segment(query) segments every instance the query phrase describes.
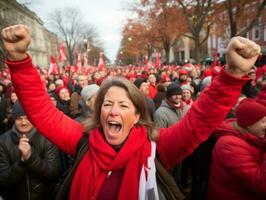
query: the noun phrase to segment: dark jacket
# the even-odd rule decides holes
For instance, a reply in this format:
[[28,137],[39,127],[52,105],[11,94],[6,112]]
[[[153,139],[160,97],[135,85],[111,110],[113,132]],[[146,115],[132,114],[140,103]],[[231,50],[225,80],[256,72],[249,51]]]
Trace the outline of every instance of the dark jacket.
[[52,199],[51,194],[55,184],[58,178],[60,166],[60,162],[59,153],[56,147],[33,129],[31,132],[32,136],[30,137],[31,151],[31,157],[26,161],[21,161],[21,152],[18,148],[19,138],[19,134],[13,125],[13,128],[3,134],[0,138],[0,190],[5,199],[17,199],[21,200],[28,199],[33,200]]
[[6,124],[5,119],[9,118],[8,117],[8,113],[9,107],[8,100],[4,94],[5,93],[0,94],[0,134],[5,132],[6,128]]
[[59,99],[57,102],[56,107],[65,114],[70,117],[72,117],[71,113],[70,112],[70,101],[64,101]]

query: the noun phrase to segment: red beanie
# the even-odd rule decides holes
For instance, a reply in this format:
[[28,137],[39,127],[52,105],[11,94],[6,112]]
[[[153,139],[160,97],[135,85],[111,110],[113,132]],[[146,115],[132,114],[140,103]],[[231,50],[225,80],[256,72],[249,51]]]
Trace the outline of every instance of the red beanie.
[[266,107],[263,105],[259,103],[254,99],[249,98],[245,98],[247,99],[242,100],[239,105],[236,109],[236,114],[237,122],[241,127],[245,127],[249,126],[253,124],[262,118],[266,116]]
[[184,69],[179,69],[178,73],[180,74],[178,75],[188,75],[188,71]]
[[55,90],[55,94],[56,94],[58,98],[59,96],[59,94],[62,89],[66,89],[68,92],[70,96],[70,92],[68,88],[63,86],[58,86]]

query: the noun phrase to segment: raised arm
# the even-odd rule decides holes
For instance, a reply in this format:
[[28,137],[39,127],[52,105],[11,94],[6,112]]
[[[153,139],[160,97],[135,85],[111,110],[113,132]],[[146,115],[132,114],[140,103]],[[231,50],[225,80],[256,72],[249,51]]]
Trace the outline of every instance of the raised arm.
[[162,161],[166,167],[170,167],[181,160],[188,155],[202,142],[207,139],[217,126],[223,121],[227,114],[236,102],[240,94],[241,89],[243,85],[249,79],[242,76],[246,75],[251,67],[255,62],[260,52],[260,47],[255,43],[247,39],[240,37],[234,37],[230,42],[227,48],[226,53],[227,66],[221,72],[212,82],[212,84],[204,90],[199,98],[193,105],[181,121],[178,122],[170,128],[160,129],[160,135],[157,144],[157,150]]
[[32,64],[31,60],[27,53],[30,42],[30,35],[27,27],[23,25],[15,25],[3,29],[1,33],[5,49],[7,52],[8,57],[6,62],[9,67],[11,72],[12,82],[17,95],[29,119],[39,131],[43,135],[66,152],[70,154],[74,154],[76,145],[82,134],[82,128],[80,124],[71,119],[55,108],[55,107],[45,89],[35,68]]

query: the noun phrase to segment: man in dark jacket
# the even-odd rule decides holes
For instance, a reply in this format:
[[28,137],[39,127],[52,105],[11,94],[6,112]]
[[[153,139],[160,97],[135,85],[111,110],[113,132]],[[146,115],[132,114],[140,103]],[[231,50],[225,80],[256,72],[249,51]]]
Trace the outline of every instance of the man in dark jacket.
[[59,153],[56,147],[49,142],[49,141],[39,134],[33,126],[28,120],[26,114],[18,101],[16,101],[13,108],[12,117],[14,118],[15,122],[14,126],[0,137],[0,187],[1,195],[6,199],[16,199],[20,200],[29,199],[33,200],[36,199],[40,200],[45,199],[53,199],[52,194],[54,184],[58,178],[60,167],[60,162]]
[[[177,122],[177,121],[181,120],[188,110],[189,108],[182,100],[182,90],[177,83],[171,83],[171,84],[167,86],[166,95],[166,97],[162,102],[160,106],[156,111],[154,117],[155,125],[161,128],[166,128],[171,126]],[[171,172],[178,186],[180,187],[182,186],[181,181],[181,164],[179,163],[174,166]]]

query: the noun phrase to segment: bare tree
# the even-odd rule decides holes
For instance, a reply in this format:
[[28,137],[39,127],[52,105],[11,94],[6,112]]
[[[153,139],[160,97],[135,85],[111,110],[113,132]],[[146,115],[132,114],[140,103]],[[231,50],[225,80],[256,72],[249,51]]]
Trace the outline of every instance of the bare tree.
[[205,43],[209,36],[211,26],[213,23],[212,17],[213,11],[212,6],[215,1],[216,0],[196,0],[198,1],[192,0],[176,0],[182,8],[183,13],[186,19],[188,28],[191,34],[192,35],[184,35],[194,40],[195,46],[195,58],[196,62],[200,61],[202,45]]
[[81,49],[84,44],[84,39],[88,40],[94,44],[94,46],[96,45],[100,45],[100,43],[98,39],[97,38],[97,33],[94,27],[85,23],[82,19],[81,14],[79,10],[75,8],[65,7],[67,8],[57,9],[51,13],[50,18],[50,22],[52,27],[59,36],[63,38],[66,44],[66,47],[68,56],[68,60],[70,64],[73,64],[75,59],[74,55],[76,50]]
[[[266,0],[257,0],[253,1],[247,0],[227,0],[224,2],[224,6],[228,15],[231,37],[233,37],[237,35],[245,36],[246,35],[248,31],[252,29],[256,23],[262,12],[265,8],[266,4]],[[246,17],[246,16],[249,16],[249,22]],[[245,23],[245,25],[242,24]]]
[[38,3],[42,0],[17,0],[17,2],[25,6],[27,6]]

